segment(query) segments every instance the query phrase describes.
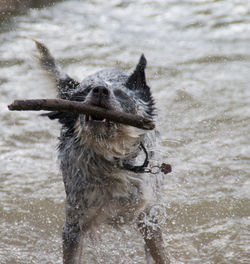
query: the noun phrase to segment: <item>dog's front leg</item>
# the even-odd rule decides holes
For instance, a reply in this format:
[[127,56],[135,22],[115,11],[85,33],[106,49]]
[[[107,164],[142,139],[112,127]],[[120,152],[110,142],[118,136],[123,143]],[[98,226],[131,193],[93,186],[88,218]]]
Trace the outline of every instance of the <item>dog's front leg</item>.
[[62,236],[63,240],[63,264],[78,264],[80,263],[81,251],[81,231],[78,224],[72,224],[65,222],[63,228]]
[[145,243],[145,248],[147,264],[170,264],[170,261],[164,248],[164,244],[161,231],[160,228],[157,223],[157,220],[152,217],[149,212],[143,212],[139,214],[138,222],[138,226],[140,231],[143,236]]

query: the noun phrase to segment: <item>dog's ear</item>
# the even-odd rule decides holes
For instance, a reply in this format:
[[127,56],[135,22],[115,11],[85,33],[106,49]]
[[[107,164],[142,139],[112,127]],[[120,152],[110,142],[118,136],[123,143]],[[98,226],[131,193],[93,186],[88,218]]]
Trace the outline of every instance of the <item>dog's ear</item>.
[[155,111],[154,105],[154,101],[151,94],[150,87],[146,84],[145,70],[147,63],[145,56],[142,54],[134,72],[130,75],[125,85],[129,89],[135,91],[136,95],[145,102],[147,103],[148,109],[145,111],[150,115],[154,115],[154,109]]
[[142,54],[138,63],[135,70],[134,71],[128,79],[126,85],[129,89],[134,90],[136,90],[143,89],[146,85],[145,70],[147,62],[145,57],[144,54]]
[[148,102],[152,100],[151,94],[149,86],[147,86],[145,74],[145,70],[147,63],[145,56],[142,54],[134,72],[131,74],[126,83],[126,86],[128,89],[136,91],[144,101]]
[[80,84],[63,72],[61,68],[58,64],[55,59],[51,54],[48,48],[42,43],[36,40],[34,40],[35,43],[40,55],[38,58],[41,66],[49,75],[56,83],[56,85],[58,89],[58,94],[60,98],[65,99],[69,99],[70,97],[71,92]]

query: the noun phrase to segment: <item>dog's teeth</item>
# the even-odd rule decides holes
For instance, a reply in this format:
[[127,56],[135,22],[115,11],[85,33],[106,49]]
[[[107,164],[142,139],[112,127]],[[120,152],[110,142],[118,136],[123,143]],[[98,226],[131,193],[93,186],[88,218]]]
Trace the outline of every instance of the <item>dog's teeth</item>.
[[102,122],[106,122],[106,118],[104,119],[103,120]]
[[89,120],[92,120],[92,118],[93,117],[89,116]]

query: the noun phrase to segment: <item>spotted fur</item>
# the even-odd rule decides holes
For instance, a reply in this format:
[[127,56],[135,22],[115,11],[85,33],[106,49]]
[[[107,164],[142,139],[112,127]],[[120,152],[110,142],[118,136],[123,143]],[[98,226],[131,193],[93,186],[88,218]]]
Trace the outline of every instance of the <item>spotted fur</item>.
[[[159,264],[169,263],[164,249],[159,227],[152,228],[155,218],[150,216],[150,207],[155,196],[156,183],[159,182],[156,176],[144,173],[137,173],[126,168],[135,166],[143,162],[145,154],[142,150],[142,143],[152,158],[152,148],[155,142],[155,131],[146,132],[140,129],[84,115],[60,112],[51,112],[47,114],[50,119],[58,119],[62,126],[58,150],[60,163],[66,194],[66,219],[63,228],[63,264],[79,264],[81,253],[81,238],[91,226],[96,226],[103,222],[118,222],[121,218],[129,224],[133,219],[137,219],[138,226],[145,240],[148,254],[148,263],[152,263],[150,259]],[[145,78],[146,58],[142,55],[137,66],[132,73],[114,69],[101,71],[86,78],[81,82],[77,82],[62,72],[47,48],[43,44],[35,42],[40,53],[40,62],[42,66],[54,80],[58,89],[58,97],[68,100],[78,101],[108,109],[116,110],[139,115],[153,119],[155,115],[155,108],[153,99]]]

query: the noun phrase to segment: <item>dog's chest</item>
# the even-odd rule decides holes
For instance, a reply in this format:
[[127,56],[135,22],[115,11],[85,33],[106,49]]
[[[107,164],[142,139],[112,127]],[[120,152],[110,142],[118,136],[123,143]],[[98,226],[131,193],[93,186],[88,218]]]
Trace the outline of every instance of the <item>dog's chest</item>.
[[60,153],[59,157],[61,162],[61,167],[68,201],[73,205],[76,205],[82,208],[94,208],[96,209],[104,207],[110,207],[113,211],[115,207],[129,206],[133,204],[139,203],[142,198],[143,181],[141,175],[119,168],[118,164],[113,161],[109,161],[98,155],[91,150],[86,148],[72,148],[72,144],[70,148],[66,149]]
[[134,179],[130,178],[126,172],[120,172],[119,178],[111,178],[101,185],[97,184],[85,189],[85,200],[88,214],[91,219],[93,217],[97,223],[102,222],[106,220],[115,219],[120,216],[124,219],[129,218],[144,204],[143,192],[141,183]]

